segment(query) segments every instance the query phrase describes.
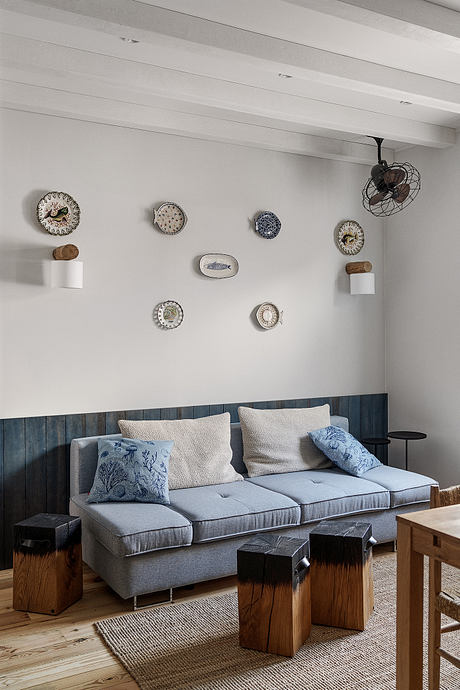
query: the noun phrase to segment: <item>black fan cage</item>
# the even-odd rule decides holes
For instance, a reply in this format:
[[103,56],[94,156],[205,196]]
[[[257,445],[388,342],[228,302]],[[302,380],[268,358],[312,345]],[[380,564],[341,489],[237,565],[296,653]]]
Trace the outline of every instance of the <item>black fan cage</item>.
[[404,201],[400,203],[393,199],[390,193],[381,201],[373,205],[370,204],[370,199],[379,192],[372,178],[369,178],[362,192],[363,207],[377,217],[393,215],[405,209],[415,198],[419,192],[421,187],[421,179],[419,171],[409,162],[404,163],[394,163],[388,166],[387,170],[396,169],[403,169],[406,175],[401,184],[408,184],[410,188],[410,192]]

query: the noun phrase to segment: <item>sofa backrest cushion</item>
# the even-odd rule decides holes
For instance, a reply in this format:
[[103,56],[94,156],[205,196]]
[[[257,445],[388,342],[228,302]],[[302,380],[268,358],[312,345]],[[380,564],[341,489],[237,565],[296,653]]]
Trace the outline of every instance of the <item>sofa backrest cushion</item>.
[[244,460],[250,477],[316,469],[323,469],[331,466],[331,461],[315,445],[309,437],[309,432],[330,426],[330,406],[326,404],[321,406],[305,408],[257,409],[241,406],[238,410],[243,436]]
[[[116,438],[121,437],[121,434],[111,434],[111,435],[87,437],[73,439],[71,443],[70,458],[70,496],[74,496],[82,493],[86,493],[90,491],[94,478],[96,470],[98,458],[98,438]],[[243,450],[241,429],[239,423],[231,423],[231,438],[230,442],[233,450],[233,455],[231,463],[236,471],[241,474],[247,474],[247,470],[243,460]],[[331,415],[331,424],[339,426],[347,431],[349,430],[349,423],[347,417]]]
[[119,420],[119,427],[123,437],[148,441],[170,440],[174,442],[169,463],[169,490],[234,482],[244,478],[235,471],[231,464],[232,450],[230,443],[230,414],[225,412],[221,414],[207,416],[195,419],[130,421],[126,420]]

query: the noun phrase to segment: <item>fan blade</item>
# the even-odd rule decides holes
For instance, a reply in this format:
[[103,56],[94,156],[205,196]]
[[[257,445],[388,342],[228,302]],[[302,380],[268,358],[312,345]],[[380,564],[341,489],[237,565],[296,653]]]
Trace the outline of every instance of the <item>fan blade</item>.
[[[393,197],[396,202],[398,203],[402,203],[405,201],[409,194],[410,190],[410,185],[408,184],[403,184],[397,187],[396,187],[393,193]],[[397,194],[397,196],[394,195]]]
[[369,199],[369,204],[372,206],[380,202],[385,198],[388,193],[388,189],[386,191],[378,193],[373,196]]
[[391,186],[395,186],[403,182],[406,176],[405,170],[400,168],[395,168],[386,171],[383,176],[384,181],[387,185]]

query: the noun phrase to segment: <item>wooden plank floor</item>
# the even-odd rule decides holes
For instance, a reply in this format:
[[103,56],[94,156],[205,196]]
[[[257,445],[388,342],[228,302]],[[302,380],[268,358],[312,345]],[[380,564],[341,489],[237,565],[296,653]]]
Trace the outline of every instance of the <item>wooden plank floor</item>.
[[[130,690],[139,687],[100,638],[93,625],[95,621],[132,611],[132,600],[122,600],[86,566],[84,566],[84,591],[82,599],[57,616],[14,611],[12,607],[12,570],[0,570],[0,688],[55,690],[102,688]],[[194,599],[236,589],[236,576],[198,584],[193,589],[181,588],[174,590],[174,600]],[[389,545],[374,547],[375,558],[391,549]]]
[[[84,591],[83,598],[56,617],[47,615],[14,611],[12,607],[12,570],[0,570],[0,688],[55,690],[101,688],[131,690],[139,687],[102,641],[93,625],[95,621],[132,611],[132,600],[123,601],[85,565],[84,570]],[[181,588],[174,590],[174,600],[194,599],[214,593],[229,591],[236,588],[236,577],[231,577],[196,585],[193,589]]]

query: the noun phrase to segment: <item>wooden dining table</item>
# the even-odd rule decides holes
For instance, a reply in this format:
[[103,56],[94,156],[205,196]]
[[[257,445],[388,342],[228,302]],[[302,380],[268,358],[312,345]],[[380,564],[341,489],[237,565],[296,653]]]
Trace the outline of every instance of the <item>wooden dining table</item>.
[[422,690],[423,682],[423,606],[424,584],[424,555],[460,569],[460,504],[438,508],[397,515],[397,596],[396,639],[397,646],[396,659],[396,690]]

